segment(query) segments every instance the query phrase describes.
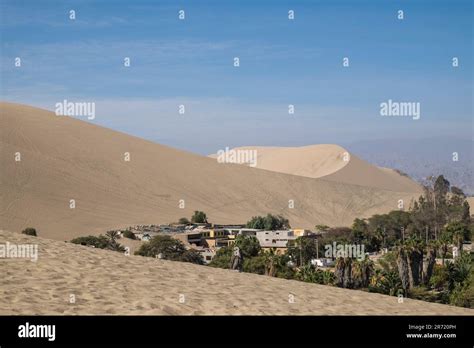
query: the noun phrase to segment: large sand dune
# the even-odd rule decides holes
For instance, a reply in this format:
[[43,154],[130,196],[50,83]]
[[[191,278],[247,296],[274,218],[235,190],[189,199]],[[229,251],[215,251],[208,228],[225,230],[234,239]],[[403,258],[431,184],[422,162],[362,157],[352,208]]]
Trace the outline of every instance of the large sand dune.
[[[142,314],[167,315],[263,315],[474,315],[474,310],[407,299],[401,304],[396,297],[288,280],[197,265],[135,256],[126,256],[116,252],[103,250],[51,240],[26,236],[16,233],[0,231],[0,243],[25,244],[38,244],[38,262],[21,259],[0,260],[0,315],[42,315],[111,314],[134,315]],[[71,295],[75,297],[75,303],[70,303]],[[291,294],[295,303],[288,302]]]
[[[316,178],[268,171],[235,164],[222,164],[213,159],[182,151],[121,133],[69,117],[59,117],[51,112],[18,104],[0,103],[1,152],[0,189],[0,228],[17,231],[29,226],[37,228],[41,236],[64,240],[80,235],[103,232],[107,229],[135,224],[153,224],[170,222],[184,216],[189,217],[194,210],[204,210],[213,223],[243,223],[253,215],[271,213],[282,214],[288,218],[293,227],[313,228],[315,224],[323,223],[331,226],[351,224],[355,217],[364,217],[397,209],[398,200],[403,199],[407,204],[420,193],[416,185],[402,185],[395,180],[392,188],[384,176],[381,185],[377,184],[380,173],[371,175],[376,169],[360,174],[354,158],[336,171],[321,178]],[[124,161],[124,152],[130,152],[131,162]],[[70,199],[75,199],[76,209],[70,209]],[[186,208],[181,209],[178,202],[183,198]],[[21,153],[21,161],[15,162],[16,152]],[[294,209],[288,207],[288,200],[294,200]],[[321,161],[336,161],[330,158]]]
[[[401,175],[392,169],[376,167],[359,158],[340,146],[331,144],[322,144],[298,147],[275,147],[253,146],[238,147],[231,150],[239,151],[244,150],[255,150],[257,155],[256,168],[277,172],[313,178],[323,178],[327,180],[395,191],[408,192],[416,192],[420,189],[418,184],[409,178]],[[217,154],[211,154],[210,158],[218,158]]]

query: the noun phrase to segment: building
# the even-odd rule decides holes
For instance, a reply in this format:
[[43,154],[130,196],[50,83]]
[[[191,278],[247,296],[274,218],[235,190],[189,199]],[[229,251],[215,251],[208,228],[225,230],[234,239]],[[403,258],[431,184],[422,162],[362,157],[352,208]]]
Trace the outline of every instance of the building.
[[238,227],[236,228],[224,228],[224,229],[228,234],[229,238],[236,239],[234,238],[238,235],[242,235],[247,236],[247,235],[256,236],[256,233],[259,231],[263,231],[260,229],[242,228]]
[[201,234],[202,244],[207,247],[212,248],[218,248],[223,247],[229,245],[229,240],[227,231],[223,229],[206,229],[200,231]]
[[220,229],[240,229],[245,228],[245,224],[235,224],[229,225],[219,224],[215,224],[214,223],[213,228]]
[[190,231],[188,232],[176,233],[172,235],[172,237],[179,240],[185,244],[200,246],[202,245],[202,241],[201,232],[199,231]]
[[295,237],[300,237],[309,236],[313,234],[313,232],[307,229],[292,229],[293,233]]
[[262,248],[280,248],[286,251],[287,248],[293,245],[297,237],[294,234],[292,230],[279,230],[275,231],[260,231],[256,232],[256,236]]

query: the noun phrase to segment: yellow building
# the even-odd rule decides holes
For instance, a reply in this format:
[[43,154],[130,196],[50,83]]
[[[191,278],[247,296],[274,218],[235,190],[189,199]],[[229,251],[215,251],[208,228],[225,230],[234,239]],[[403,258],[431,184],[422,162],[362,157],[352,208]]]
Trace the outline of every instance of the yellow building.
[[227,237],[226,235],[226,231],[222,229],[207,229],[202,231],[201,230],[201,234],[202,238],[223,238]]
[[306,229],[292,229],[293,233],[295,237],[300,237],[307,236],[311,234],[311,231]]
[[226,231],[222,229],[207,229],[200,232],[201,233],[201,237],[204,243],[203,244],[208,247],[215,248],[225,246],[227,246],[229,243],[228,235]]

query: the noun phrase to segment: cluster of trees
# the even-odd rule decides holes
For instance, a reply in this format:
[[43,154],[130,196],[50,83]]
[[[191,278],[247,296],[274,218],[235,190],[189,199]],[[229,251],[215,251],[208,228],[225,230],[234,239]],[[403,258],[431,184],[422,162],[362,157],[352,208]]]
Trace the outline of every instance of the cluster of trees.
[[[463,241],[470,240],[474,226],[471,220],[469,206],[462,191],[453,186],[442,176],[430,178],[424,187],[424,194],[413,203],[408,211],[397,210],[384,214],[378,214],[366,219],[355,219],[351,227],[341,227],[333,228],[323,225],[317,225],[316,229],[324,234],[316,240],[311,238],[298,238],[294,246],[290,247],[285,255],[272,251],[262,251],[255,237],[237,236],[236,243],[243,255],[243,271],[354,289],[358,288],[395,296],[400,295],[469,307],[474,307],[474,269],[470,255],[462,250]],[[310,264],[310,260],[324,254],[325,246],[334,242],[341,244],[363,244],[366,252],[387,250],[377,266],[370,259],[359,260],[348,258],[337,258],[334,272],[320,270]],[[247,227],[272,230],[289,228],[289,221],[282,217],[269,214],[265,217],[259,216],[254,217],[247,223]],[[229,247],[220,249],[210,265],[214,267],[228,268],[232,251]],[[446,258],[452,256],[448,253],[450,244],[456,246],[461,256],[453,261],[444,262]],[[437,257],[442,259],[442,265],[435,264]]]
[[190,221],[188,218],[184,217],[180,218],[178,221],[179,224],[183,224],[187,225],[193,223],[208,223],[207,217],[205,213],[201,211],[194,211],[194,213]]
[[[400,295],[471,307],[474,306],[472,274],[473,270],[471,256],[462,250],[463,241],[470,240],[474,226],[471,220],[469,206],[462,191],[455,187],[451,187],[449,182],[442,175],[436,178],[430,178],[424,187],[424,194],[411,206],[409,212],[393,211],[388,214],[374,216],[366,220],[355,219],[351,232],[345,235],[350,239],[365,243],[369,250],[379,250],[384,247],[391,251],[381,262],[382,267],[376,273],[369,290],[395,295]],[[459,258],[445,262],[448,255],[449,245],[455,246],[460,254]],[[436,258],[441,258],[441,265],[436,265]]]
[[307,264],[302,266],[295,269],[294,277],[293,279],[307,282],[328,285],[334,285],[335,281],[335,277],[334,273],[328,270],[322,270],[316,268],[310,264]]
[[78,237],[71,240],[71,243],[94,247],[97,248],[104,249],[121,252],[125,252],[125,248],[121,244],[117,242],[118,236],[118,231],[109,231],[104,235],[94,236],[90,235],[88,236]]
[[345,258],[339,257],[336,262],[334,275],[335,277],[335,285],[345,288],[367,288],[373,275],[374,271],[374,263],[367,258],[360,260],[349,258]]
[[267,214],[266,216],[254,216],[247,222],[246,227],[255,229],[274,230],[286,229],[290,228],[289,220],[280,215]]
[[186,249],[185,245],[180,241],[169,236],[163,236],[159,235],[154,237],[148,242],[142,245],[134,254],[149,257],[157,257],[168,260],[174,261],[189,262],[197,264],[205,264],[200,253],[193,249]]
[[241,254],[243,263],[242,268],[244,272],[280,277],[288,279],[292,279],[292,275],[293,271],[289,265],[291,259],[289,255],[277,252],[275,249],[265,250],[262,249],[256,237],[240,235],[236,237],[234,245],[221,248],[218,250],[216,255],[208,266],[228,269],[230,265],[233,248],[236,246],[239,247]]
[[[470,240],[474,225],[470,215],[469,206],[462,191],[453,186],[442,176],[430,178],[424,188],[424,194],[412,204],[408,211],[397,210],[384,214],[378,214],[366,219],[355,219],[351,227],[339,227],[333,228],[323,225],[316,225],[316,231],[325,232],[319,239],[297,237],[295,244],[289,247],[287,253],[280,253],[273,249],[263,250],[255,236],[236,236],[235,243],[242,253],[243,271],[258,274],[355,289],[363,289],[395,296],[399,295],[474,308],[474,270],[470,254],[462,251],[463,241]],[[376,266],[369,259],[359,260],[348,258],[337,258],[334,272],[316,268],[309,262],[319,255],[324,255],[325,246],[334,242],[341,244],[363,244],[366,252],[388,250]],[[171,260],[204,264],[199,252],[186,248],[182,242],[167,236],[157,236],[144,245],[134,254]],[[266,216],[255,216],[245,224],[249,228],[275,230],[290,228],[289,220],[280,215],[267,214]],[[104,236],[91,236],[75,238],[72,242],[111,250],[124,251],[123,247],[116,242],[116,232],[110,231]],[[234,245],[219,249],[210,264],[210,267],[229,268]],[[186,218],[180,219],[179,223],[208,223],[205,212],[195,211],[190,221]],[[444,262],[449,256],[449,245],[457,246],[461,256],[452,261]],[[437,257],[442,259],[442,265],[435,264]]]
[[[369,290],[395,296],[402,295],[417,299],[433,302],[443,303],[472,308],[474,305],[474,268],[472,265],[473,259],[469,253],[463,253],[457,258],[444,264],[434,264],[432,274],[428,279],[426,275],[426,271],[420,270],[417,276],[410,275],[410,266],[403,266],[408,268],[408,279],[400,277],[399,270],[400,258],[397,252],[390,252],[383,257],[379,262],[381,267],[375,270],[375,273],[369,285]],[[415,283],[413,279],[418,276],[418,283]]]

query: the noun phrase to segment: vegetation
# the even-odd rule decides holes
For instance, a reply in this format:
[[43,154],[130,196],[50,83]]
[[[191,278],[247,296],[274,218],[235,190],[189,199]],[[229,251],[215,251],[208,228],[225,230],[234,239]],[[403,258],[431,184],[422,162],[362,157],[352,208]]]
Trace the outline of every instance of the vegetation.
[[71,240],[71,243],[103,249],[106,249],[121,252],[125,252],[125,248],[116,241],[118,235],[116,231],[108,231],[106,235],[92,236],[92,235],[75,238]]
[[194,213],[192,217],[191,218],[191,222],[194,223],[207,223],[207,217],[205,213],[201,211],[194,211]]
[[[228,269],[230,264],[232,253],[232,248],[230,247],[223,247],[219,249],[218,249],[215,256],[214,256],[209,264],[209,266],[213,267],[220,268]],[[246,271],[245,266],[247,261],[249,260],[245,259],[243,261],[243,269],[245,273]]]
[[255,216],[246,224],[247,228],[259,229],[270,230],[277,230],[290,228],[289,221],[280,215],[274,216],[276,215],[268,214],[265,216]]
[[37,232],[35,228],[29,227],[27,228],[25,228],[22,232],[22,234],[33,236],[37,236]]
[[[229,268],[230,263],[232,254],[232,250],[234,246],[239,247],[243,261],[243,271],[245,272],[263,274],[263,273],[257,264],[258,264],[258,260],[252,260],[260,254],[261,249],[260,245],[256,237],[252,236],[248,236],[238,235],[235,240],[235,244],[230,246],[224,247],[219,249],[209,265],[213,267],[222,268]],[[255,272],[250,270],[258,270]]]
[[[377,214],[365,219],[355,219],[351,228],[316,225],[316,231],[325,233],[316,240],[309,238],[298,238],[293,246],[289,246],[287,254],[279,254],[275,249],[261,250],[255,237],[236,237],[236,243],[241,249],[243,257],[243,271],[248,272],[309,282],[371,291],[396,296],[405,296],[430,301],[474,308],[474,268],[470,254],[461,250],[464,241],[470,241],[474,226],[464,194],[459,188],[451,187],[449,183],[442,175],[436,178],[430,178],[425,186],[423,195],[416,201],[412,202],[408,211],[398,210],[383,214]],[[334,271],[317,269],[309,262],[319,254],[324,255],[324,246],[333,242],[344,244],[363,244],[366,252],[385,252],[376,264],[368,259],[359,260],[348,258],[337,258]],[[255,216],[247,224],[248,228],[275,230],[289,228],[288,220],[282,217],[269,214],[265,216]],[[232,251],[231,247],[220,249],[210,265],[214,267],[228,268]],[[456,247],[460,256],[452,260],[451,247]],[[440,265],[435,262],[441,258]]]
[[136,240],[135,234],[129,230],[127,230],[122,233],[123,237],[128,238],[134,240]]
[[321,270],[316,268],[310,264],[307,264],[297,269],[294,279],[306,282],[321,284],[328,285],[333,285],[335,280],[334,273],[328,270]]
[[190,224],[190,221],[185,217],[183,217],[179,219],[178,222],[179,224],[183,224],[186,225]]
[[308,264],[312,259],[316,258],[317,254],[317,248],[315,239],[312,238],[298,237],[295,242],[295,246],[288,248],[288,254],[291,260],[295,262],[297,266],[302,266]]
[[196,250],[190,249],[186,249],[185,245],[180,241],[169,236],[163,236],[159,235],[154,237],[148,242],[144,243],[135,253],[137,255],[152,257],[160,257],[163,259],[175,261],[189,262],[199,264],[204,264],[202,257]]

